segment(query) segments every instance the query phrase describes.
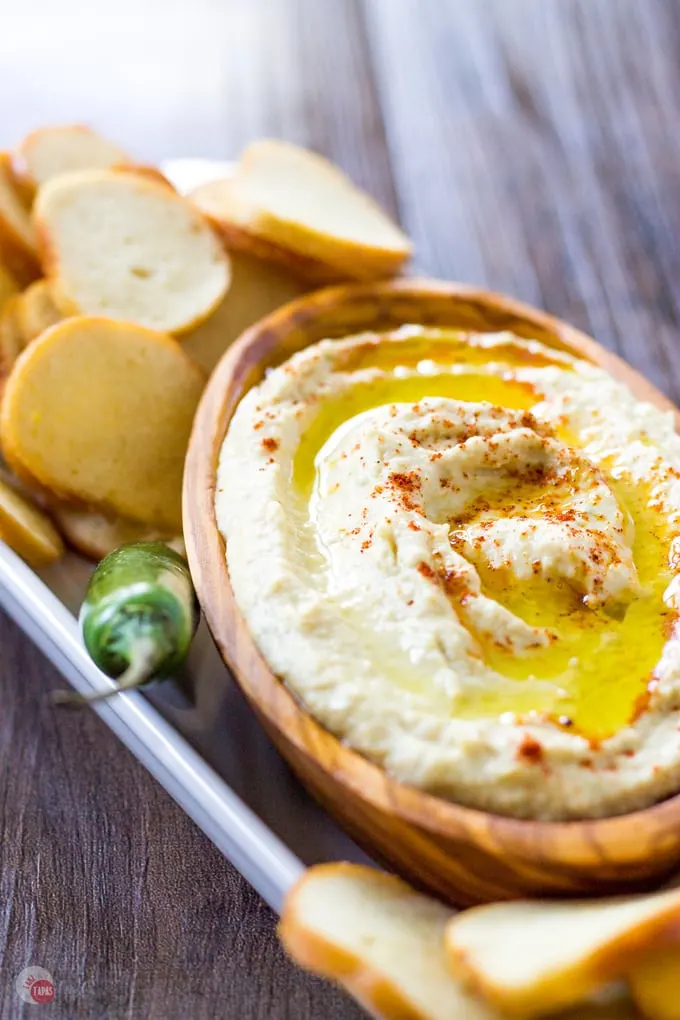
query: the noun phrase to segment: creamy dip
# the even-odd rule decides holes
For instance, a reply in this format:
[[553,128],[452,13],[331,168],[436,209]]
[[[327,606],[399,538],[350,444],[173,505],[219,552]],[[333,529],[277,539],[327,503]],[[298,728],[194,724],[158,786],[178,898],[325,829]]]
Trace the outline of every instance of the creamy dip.
[[637,401],[623,385],[589,363],[511,334],[471,334],[408,325],[392,333],[323,341],[295,355],[243,398],[229,427],[220,458],[216,503],[233,589],[242,612],[266,660],[322,724],[401,780],[464,804],[522,817],[561,819],[615,814],[647,805],[680,787],[680,654],[675,628],[680,560],[680,444],[671,414]]

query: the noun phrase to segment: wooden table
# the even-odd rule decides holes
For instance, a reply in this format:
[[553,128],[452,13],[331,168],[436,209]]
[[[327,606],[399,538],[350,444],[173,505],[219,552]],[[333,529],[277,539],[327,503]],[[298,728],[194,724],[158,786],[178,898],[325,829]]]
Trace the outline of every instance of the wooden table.
[[[9,145],[27,129],[49,121],[89,120],[147,161],[173,155],[230,157],[253,136],[278,135],[317,148],[339,162],[401,220],[417,244],[417,267],[425,273],[490,285],[545,307],[577,324],[628,359],[671,396],[680,398],[680,5],[674,0],[227,0],[116,0],[116,4],[24,0],[3,13],[0,40],[0,145]],[[48,968],[55,977],[57,996],[40,1017],[96,1018],[349,1020],[363,1015],[345,996],[293,969],[277,946],[272,913],[92,713],[51,714],[40,699],[61,680],[11,623],[0,617],[2,708],[0,715],[0,801],[3,836],[0,852],[0,1016],[22,1016],[13,978],[29,962]]]

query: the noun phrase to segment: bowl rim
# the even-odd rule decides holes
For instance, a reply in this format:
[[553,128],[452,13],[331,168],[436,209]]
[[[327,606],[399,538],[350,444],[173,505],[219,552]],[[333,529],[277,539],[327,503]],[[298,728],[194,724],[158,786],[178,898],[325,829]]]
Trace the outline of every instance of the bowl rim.
[[595,837],[618,844],[635,857],[634,844],[659,840],[680,823],[680,792],[648,807],[613,816],[562,821],[521,819],[458,804],[392,778],[382,767],[348,747],[308,713],[284,683],[270,669],[258,649],[237,604],[230,581],[224,541],[217,527],[214,500],[217,459],[233,410],[249,387],[243,388],[231,409],[226,402],[230,387],[243,386],[247,369],[262,364],[262,355],[275,350],[282,328],[291,328],[314,319],[322,311],[361,298],[389,299],[402,294],[440,297],[497,310],[529,321],[560,338],[554,346],[570,350],[600,365],[629,386],[637,396],[675,414],[676,428],[680,431],[680,410],[662,393],[620,357],[600,346],[593,338],[555,316],[503,294],[466,284],[414,277],[371,283],[348,283],[312,291],[274,311],[248,328],[223,356],[211,376],[198,408],[188,448],[183,485],[184,535],[190,569],[207,623],[221,656],[256,713],[306,760],[330,775],[335,782],[379,812],[394,815],[435,836],[455,839],[463,835],[519,852],[555,844],[564,855],[581,855]]

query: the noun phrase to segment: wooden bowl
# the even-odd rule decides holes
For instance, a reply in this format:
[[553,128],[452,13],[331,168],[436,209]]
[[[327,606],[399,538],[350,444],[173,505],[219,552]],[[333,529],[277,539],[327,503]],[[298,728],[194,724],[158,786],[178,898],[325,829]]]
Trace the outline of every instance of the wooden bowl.
[[291,303],[250,328],[223,358],[210,380],[197,415],[189,450],[184,483],[185,538],[192,573],[207,621],[219,649],[271,739],[312,794],[363,847],[415,884],[459,905],[531,895],[585,895],[646,888],[667,876],[680,861],[680,795],[636,813],[602,820],[560,823],[521,821],[455,805],[395,781],[380,768],[349,749],[307,714],[263,660],[238,610],[229,580],[224,544],[216,526],[214,496],[217,457],[230,419],[244,393],[261,379],[265,369],[286,359],[294,352],[325,337],[339,337],[367,329],[387,329],[409,322],[486,331],[509,330],[590,359],[624,381],[638,397],[674,411],[672,403],[624,362],[566,323],[507,297],[462,285],[416,280],[400,280],[376,284],[340,286],[319,291]]

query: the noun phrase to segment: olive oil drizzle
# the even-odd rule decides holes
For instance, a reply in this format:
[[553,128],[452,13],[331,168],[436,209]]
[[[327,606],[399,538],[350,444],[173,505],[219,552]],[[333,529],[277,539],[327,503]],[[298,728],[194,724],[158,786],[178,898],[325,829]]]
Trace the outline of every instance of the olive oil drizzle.
[[[512,716],[550,719],[597,742],[632,722],[651,682],[676,615],[664,602],[664,593],[673,575],[668,560],[672,536],[661,512],[650,504],[645,488],[604,473],[621,509],[629,515],[634,527],[633,556],[642,591],[617,613],[587,607],[569,584],[541,577],[527,582],[479,567],[483,593],[531,625],[553,630],[558,638],[548,647],[532,649],[520,656],[487,640],[480,642],[485,665],[505,679],[497,685],[474,685],[455,709],[456,716],[470,719]],[[297,498],[301,528],[300,552],[310,541],[309,503],[316,479],[318,455],[337,430],[354,417],[379,406],[443,397],[470,402],[486,401],[511,409],[529,410],[543,398],[533,386],[514,377],[513,370],[519,366],[545,367],[551,363],[549,353],[533,353],[509,342],[495,348],[470,345],[457,333],[438,332],[436,343],[427,334],[393,342],[367,343],[357,352],[351,352],[337,370],[369,374],[374,367],[388,373],[353,381],[346,391],[320,400],[317,414],[303,434],[294,459],[292,481]],[[511,507],[498,507],[499,514],[533,513],[540,519],[540,490]],[[308,563],[323,571],[324,557],[308,548]],[[569,435],[570,444],[578,446],[578,437]],[[570,367],[556,359],[562,370]]]

